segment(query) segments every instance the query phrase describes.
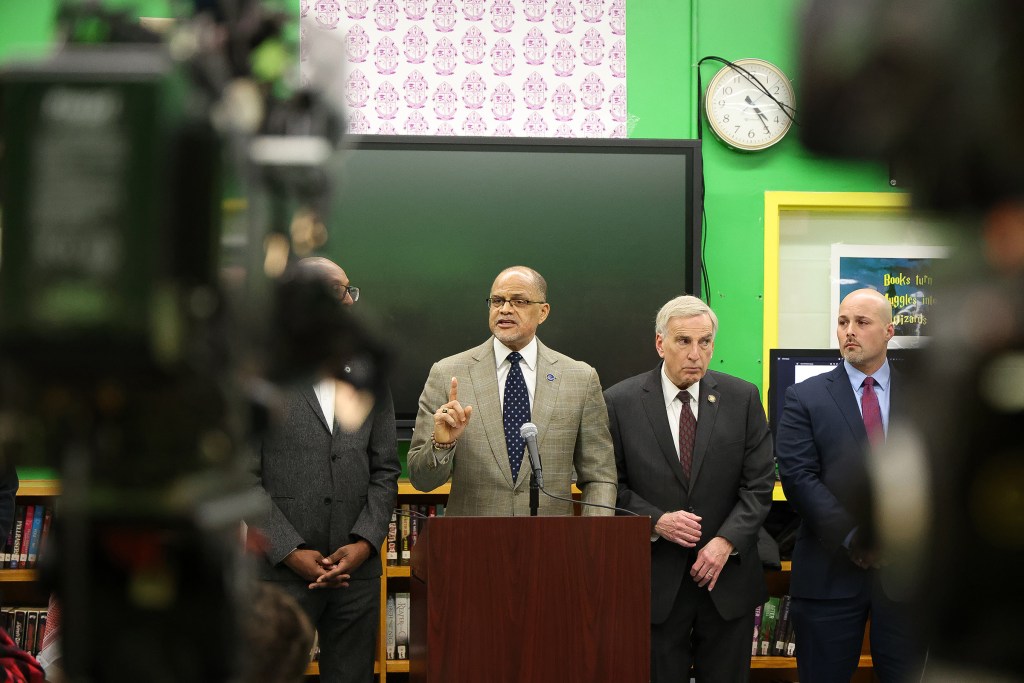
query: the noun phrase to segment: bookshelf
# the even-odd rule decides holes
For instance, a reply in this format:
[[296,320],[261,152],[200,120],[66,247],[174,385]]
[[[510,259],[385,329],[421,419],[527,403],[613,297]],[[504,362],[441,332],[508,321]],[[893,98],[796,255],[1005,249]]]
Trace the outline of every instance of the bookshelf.
[[[10,568],[6,563],[0,570],[0,603],[6,608],[31,615],[43,613],[47,608],[50,592],[44,587],[39,570],[35,568]],[[60,484],[54,479],[33,477],[22,472],[16,497],[16,506],[44,506],[50,511],[61,491]],[[7,631],[22,647],[33,652],[41,641],[41,633],[37,627],[17,626],[12,621]],[[42,547],[42,534],[40,536],[36,552]],[[4,530],[3,542],[7,541],[8,530]],[[25,638],[24,644],[20,638]],[[21,624],[20,616],[17,621]]]

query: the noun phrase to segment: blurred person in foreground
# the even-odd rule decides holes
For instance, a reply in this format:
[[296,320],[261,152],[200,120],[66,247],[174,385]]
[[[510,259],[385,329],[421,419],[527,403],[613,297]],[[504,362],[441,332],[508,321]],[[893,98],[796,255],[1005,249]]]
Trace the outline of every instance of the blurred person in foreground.
[[301,683],[304,679],[314,640],[314,629],[306,614],[294,599],[275,585],[265,582],[259,582],[254,585],[249,602],[242,606],[242,631],[243,645],[241,649],[242,662],[240,683],[248,683],[258,681],[262,683]]

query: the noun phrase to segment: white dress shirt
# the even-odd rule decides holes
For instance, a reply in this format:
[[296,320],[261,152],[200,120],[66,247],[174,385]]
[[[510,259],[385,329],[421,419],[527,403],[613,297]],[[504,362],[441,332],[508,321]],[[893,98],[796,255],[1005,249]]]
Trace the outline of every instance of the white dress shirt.
[[335,406],[336,385],[334,378],[326,377],[318,382],[314,387],[314,391],[322,410],[330,432],[333,433]]
[[[532,417],[536,385],[537,371],[538,343],[535,336],[524,348],[519,351],[523,358],[520,365],[528,392]],[[499,401],[504,410],[504,393],[505,385],[511,365],[506,357],[513,351],[493,337],[493,343],[495,356]]]
[[[669,425],[672,435],[677,457],[679,456],[679,423],[681,411],[683,405],[678,396],[680,390],[668,377],[662,363],[661,376],[661,381]],[[699,380],[685,390],[691,395],[689,406],[696,420],[699,416],[698,400],[699,396]]]

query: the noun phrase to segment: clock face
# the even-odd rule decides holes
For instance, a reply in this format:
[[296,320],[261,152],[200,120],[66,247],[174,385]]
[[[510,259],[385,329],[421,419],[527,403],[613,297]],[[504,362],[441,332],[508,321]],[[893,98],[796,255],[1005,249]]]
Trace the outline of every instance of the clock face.
[[743,70],[728,65],[719,71],[708,86],[705,96],[705,106],[708,123],[715,134],[726,144],[739,150],[754,151],[767,148],[781,140],[792,124],[794,97],[790,81],[777,67],[760,59],[743,59],[734,63]]

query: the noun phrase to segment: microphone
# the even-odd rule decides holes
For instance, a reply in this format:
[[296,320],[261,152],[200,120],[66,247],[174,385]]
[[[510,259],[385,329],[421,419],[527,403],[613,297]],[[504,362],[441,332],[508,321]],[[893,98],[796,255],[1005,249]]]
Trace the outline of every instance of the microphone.
[[520,435],[525,441],[531,466],[535,480],[539,488],[543,489],[543,473],[537,445],[537,439],[538,429],[536,425],[530,422],[522,424],[520,431]]
[[[613,510],[634,516],[644,516],[630,510],[619,507],[558,496],[550,493],[544,489],[542,468],[537,443],[538,428],[535,424],[528,422],[523,424],[520,430],[520,435],[525,441],[531,466],[534,474],[534,481],[540,491],[550,498],[580,505]],[[593,482],[597,483],[607,483],[617,487],[617,482]],[[535,492],[531,491],[531,497]]]

